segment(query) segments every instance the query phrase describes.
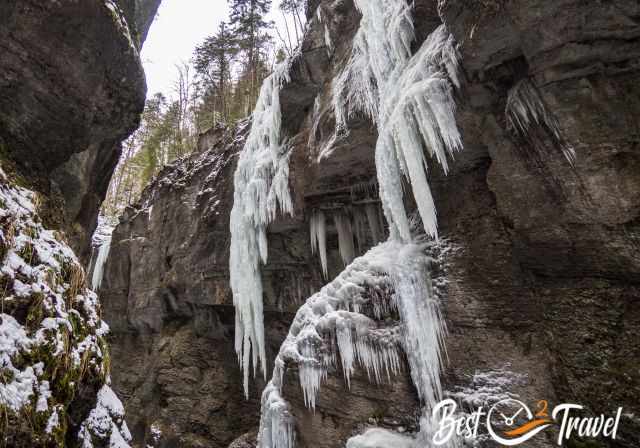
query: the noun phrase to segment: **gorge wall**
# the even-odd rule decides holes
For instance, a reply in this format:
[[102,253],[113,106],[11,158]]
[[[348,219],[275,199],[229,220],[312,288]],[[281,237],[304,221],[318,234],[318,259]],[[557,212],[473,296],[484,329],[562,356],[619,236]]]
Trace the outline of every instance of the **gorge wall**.
[[7,0],[0,3],[0,36],[2,56],[0,63],[0,144],[3,160],[10,160],[27,182],[47,199],[45,218],[52,227],[64,229],[78,255],[83,259],[88,258],[90,237],[95,227],[98,210],[104,198],[113,171],[119,159],[121,142],[137,127],[144,104],[146,89],[139,51],[161,0],[105,0],[48,2]]
[[[447,392],[471,406],[488,391],[517,394],[525,401],[578,402],[594,413],[611,413],[620,405],[625,410],[617,440],[593,446],[635,447],[640,443],[639,313],[635,307],[640,270],[638,252],[640,195],[640,6],[636,1],[416,0],[413,14],[416,27],[415,49],[443,22],[459,44],[463,77],[456,117],[465,143],[446,177],[438,165],[429,161],[430,182],[437,206],[442,248],[440,269],[446,281],[443,311],[449,332],[446,342],[448,358],[444,381]],[[176,447],[227,446],[255,446],[263,379],[252,380],[250,398],[244,401],[241,374],[233,348],[234,309],[229,284],[229,216],[233,201],[233,171],[250,123],[241,123],[236,130],[214,129],[202,137],[200,151],[169,166],[147,188],[139,204],[126,211],[115,231],[101,295],[112,336],[114,389],[123,397],[136,446]],[[368,203],[378,207],[374,153],[376,129],[365,117],[351,116],[348,121],[349,134],[335,138],[335,115],[332,105],[332,82],[343,70],[361,17],[350,0],[322,0],[309,3],[309,25],[300,54],[292,63],[290,80],[281,90],[283,132],[292,143],[290,186],[294,201],[294,216],[280,218],[269,227],[269,260],[263,271],[268,371],[298,307],[325,283],[317,255],[312,254],[308,225],[315,212],[355,218]],[[289,378],[284,390],[296,418],[299,447],[337,447],[368,426],[415,430],[418,401],[408,373],[383,386],[371,386],[363,375],[354,377],[348,390],[339,373],[329,375],[314,412],[307,410],[298,384]],[[510,109],[529,100],[545,114],[521,133],[509,116]],[[335,225],[328,225],[328,279],[335,277],[343,268]],[[555,433],[532,440],[527,446],[553,446]],[[570,145],[576,153],[572,164],[562,152]],[[374,243],[360,239],[359,254]],[[574,439],[572,447],[591,446]]]
[[0,317],[0,447],[125,446],[129,436],[121,403],[110,388],[110,359],[98,297],[85,286],[85,263],[98,212],[120,154],[120,143],[137,127],[146,92],[139,51],[160,0],[2,1],[0,7],[0,283],[2,291]]

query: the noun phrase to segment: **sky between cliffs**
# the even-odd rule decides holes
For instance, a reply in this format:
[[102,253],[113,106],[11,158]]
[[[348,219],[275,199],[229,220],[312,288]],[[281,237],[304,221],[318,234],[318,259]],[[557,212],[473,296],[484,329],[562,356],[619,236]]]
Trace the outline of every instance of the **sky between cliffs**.
[[[227,0],[163,0],[156,18],[152,25],[141,54],[142,59],[147,79],[148,97],[159,91],[168,97],[174,97],[173,89],[174,82],[177,77],[176,64],[189,61],[196,46],[217,30],[220,23],[228,17],[228,11]],[[273,0],[271,18],[278,25],[282,25],[283,21],[278,10],[279,0]]]

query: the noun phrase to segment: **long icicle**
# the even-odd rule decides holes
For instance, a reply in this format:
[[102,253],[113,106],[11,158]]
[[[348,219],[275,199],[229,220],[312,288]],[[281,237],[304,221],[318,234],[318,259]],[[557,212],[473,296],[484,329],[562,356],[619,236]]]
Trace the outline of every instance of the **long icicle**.
[[279,97],[281,85],[289,80],[290,61],[286,60],[277,66],[273,72],[263,83],[252,119],[252,126],[243,150],[240,154],[234,178],[234,202],[230,220],[231,236],[230,263],[230,281],[236,313],[235,347],[243,371],[245,395],[248,399],[249,366],[252,362],[255,376],[258,362],[266,380],[266,356],[264,339],[263,296],[260,268],[260,262],[267,263],[268,252],[266,231],[268,224],[274,220],[278,211],[291,214],[293,208],[288,185],[290,147],[281,139],[281,114]]

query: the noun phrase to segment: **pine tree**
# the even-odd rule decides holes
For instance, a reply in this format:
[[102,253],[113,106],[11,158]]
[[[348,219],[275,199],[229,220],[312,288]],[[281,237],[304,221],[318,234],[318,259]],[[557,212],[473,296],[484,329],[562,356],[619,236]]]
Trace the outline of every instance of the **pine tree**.
[[259,83],[259,69],[262,52],[271,39],[268,30],[273,26],[272,22],[266,20],[266,16],[270,10],[271,4],[271,0],[229,0],[230,8],[230,23],[233,29],[240,48],[245,55],[246,71],[249,76],[250,83],[249,92],[252,105],[257,98]]
[[222,121],[229,121],[229,107],[228,103],[230,87],[232,63],[238,52],[238,43],[226,23],[222,22],[217,33],[213,36],[206,38],[204,42],[196,47],[194,55],[194,66],[202,83],[201,90],[204,100],[212,100],[214,121],[216,109]]

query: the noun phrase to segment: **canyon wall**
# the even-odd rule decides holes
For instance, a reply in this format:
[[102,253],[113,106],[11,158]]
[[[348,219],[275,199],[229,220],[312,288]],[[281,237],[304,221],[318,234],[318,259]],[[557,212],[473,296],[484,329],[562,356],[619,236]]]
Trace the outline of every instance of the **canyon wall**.
[[128,435],[121,404],[110,388],[110,359],[98,297],[86,288],[84,266],[98,212],[120,154],[120,143],[137,127],[144,103],[146,89],[139,51],[160,0],[11,1],[4,0],[0,2],[0,262],[1,308],[0,320],[0,445],[13,447],[94,446],[123,446]]
[[47,198],[45,218],[52,227],[64,229],[77,253],[84,259],[88,258],[90,237],[95,227],[97,215],[121,151],[120,144],[138,125],[146,94],[145,79],[139,56],[140,49],[160,1],[106,0],[47,2],[6,0],[0,3],[0,36],[2,55],[0,63],[0,145],[3,160],[10,160],[26,181]]
[[[591,413],[613,413],[618,406],[625,408],[617,440],[609,446],[638,446],[640,382],[638,367],[640,315],[633,303],[638,296],[640,184],[640,7],[636,1],[543,1],[417,0],[413,12],[417,47],[443,22],[458,41],[464,82],[459,93],[457,119],[465,143],[446,176],[435,162],[429,161],[430,182],[436,202],[443,251],[441,269],[447,285],[442,307],[448,329],[445,386],[447,394],[469,400],[496,385],[530,403],[542,399],[583,404]],[[160,447],[230,446],[254,446],[263,378],[252,381],[249,400],[243,398],[241,374],[233,347],[234,309],[228,281],[229,217],[233,199],[233,171],[250,123],[242,123],[234,130],[216,129],[203,137],[201,151],[166,167],[144,193],[140,203],[126,211],[115,231],[102,292],[106,320],[113,326],[113,378],[116,391],[124,397],[135,442]],[[350,0],[310,2],[309,29],[280,96],[284,134],[293,144],[289,182],[294,200],[294,216],[280,218],[269,227],[269,261],[263,269],[267,355],[271,363],[300,304],[325,283],[318,257],[312,254],[308,224],[315,211],[352,216],[364,204],[376,204],[375,128],[364,116],[349,117],[348,134],[334,140],[335,117],[332,102],[332,83],[347,61],[361,16]],[[362,376],[355,376],[349,390],[337,371],[324,384],[315,412],[307,409],[295,378],[288,378],[284,391],[296,418],[299,447],[337,447],[369,425],[413,431],[419,402],[407,373],[388,384],[374,387]],[[508,120],[509,103],[528,93],[548,115],[521,133]],[[329,279],[342,271],[336,228],[328,226]],[[552,446],[554,432],[535,438],[528,446]],[[570,145],[576,153],[572,164],[563,153]],[[361,254],[374,242],[358,247]]]

